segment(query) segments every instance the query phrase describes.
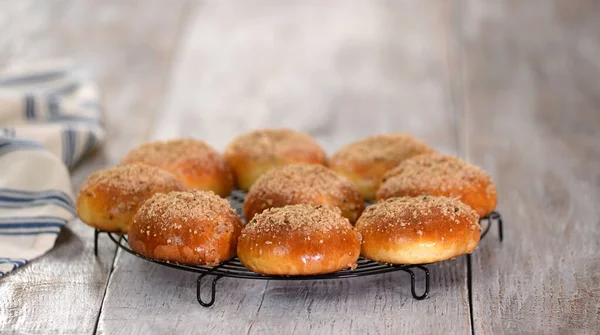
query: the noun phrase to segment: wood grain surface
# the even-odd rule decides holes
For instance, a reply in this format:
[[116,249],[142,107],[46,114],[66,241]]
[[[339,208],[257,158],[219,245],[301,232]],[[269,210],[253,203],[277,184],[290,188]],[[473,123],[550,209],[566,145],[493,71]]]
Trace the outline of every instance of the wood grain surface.
[[[313,134],[331,152],[343,144],[373,133],[397,131],[414,133],[445,152],[457,154],[457,119],[451,107],[447,73],[445,69],[446,8],[433,1],[421,6],[413,2],[334,2],[324,6],[317,3],[296,2],[293,6],[262,1],[250,3],[208,2],[194,13],[173,68],[173,79],[168,103],[155,128],[154,138],[196,136],[220,148],[235,135],[252,128],[270,126],[293,127]],[[433,276],[430,299],[415,301],[410,294],[410,277],[404,272],[368,278],[311,282],[256,281],[223,279],[217,284],[217,301],[211,309],[202,308],[195,300],[195,276],[148,263],[119,252],[99,322],[98,332],[108,334],[120,331],[139,334],[151,333],[282,334],[370,333],[377,334],[420,333],[471,333],[465,257],[430,267]]]
[[474,328],[476,333],[561,333],[600,332],[600,208],[600,57],[600,23],[597,19],[600,3],[592,1],[512,2],[503,5],[493,2],[463,1],[459,27],[464,40],[464,100],[466,153],[471,161],[479,164],[492,173],[499,186],[499,208],[505,219],[505,243],[485,243],[473,257],[473,294]]
[[[74,190],[78,190],[83,180],[93,171],[115,164],[129,148],[146,137],[153,115],[161,104],[172,53],[185,8],[180,2],[165,6],[159,1],[135,1],[104,3],[89,1],[0,1],[0,66],[13,62],[24,62],[57,58],[69,58],[99,84],[103,97],[103,107],[109,138],[105,146],[77,167],[73,176]],[[93,230],[79,221],[73,221],[62,230],[53,249],[47,254],[0,280],[0,333],[33,333],[46,334],[69,333],[94,333],[116,247],[106,239],[100,241],[100,258],[93,255]]]
[[64,228],[53,251],[0,280],[0,333],[131,333],[135,334],[196,333],[349,333],[353,334],[444,333],[600,333],[600,91],[600,3],[594,0],[460,1],[252,1],[182,1],[138,0],[95,2],[90,0],[0,1],[0,64],[53,57],[71,57],[100,84],[109,134],[107,144],[75,169],[73,179],[76,190],[90,171],[116,164],[125,152],[143,140],[187,136],[200,137],[220,149],[236,134],[257,127],[286,126],[312,133],[330,154],[347,142],[372,133],[402,131],[422,137],[443,152],[460,155],[490,171],[499,186],[499,208],[505,219],[505,242],[500,244],[493,229],[472,257],[470,301],[466,258],[429,266],[433,277],[430,299],[413,301],[407,273],[335,281],[285,282],[220,279],[217,288],[217,301],[211,309],[202,308],[195,300],[196,276],[155,265],[116,250],[108,240],[102,240],[100,258],[92,257],[92,230],[77,220]]

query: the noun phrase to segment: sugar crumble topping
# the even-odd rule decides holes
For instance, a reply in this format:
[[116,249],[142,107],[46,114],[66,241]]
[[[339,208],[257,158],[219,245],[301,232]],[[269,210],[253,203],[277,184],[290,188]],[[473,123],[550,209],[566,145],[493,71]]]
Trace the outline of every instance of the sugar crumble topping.
[[[302,200],[309,201],[319,196],[328,195],[343,201],[350,191],[358,192],[353,184],[346,178],[336,173],[332,170],[322,165],[306,164],[292,164],[270,170],[260,177],[249,192],[256,192],[259,197],[266,197],[273,194],[283,197],[289,203]],[[268,205],[272,205],[272,200],[268,199],[266,201]]]
[[[143,222],[157,222],[153,225],[164,231],[169,230],[181,230],[184,226],[177,222],[191,222],[198,220],[213,221],[223,217],[223,214],[228,214],[233,218],[237,215],[230,205],[228,201],[220,197],[211,191],[191,190],[192,191],[180,192],[158,193],[154,195],[143,204],[136,216],[136,220]],[[217,226],[214,230],[217,234],[228,232],[232,229],[230,222],[225,222],[219,219]],[[200,228],[188,227],[188,233],[199,234],[203,233]]]
[[307,134],[290,129],[260,129],[243,134],[234,139],[228,146],[226,151],[237,152],[243,152],[253,158],[272,158],[284,155],[288,152],[292,151],[305,152],[319,152],[324,159],[325,154],[321,147],[317,144],[315,140]]
[[[461,224],[459,218],[463,218],[465,222],[470,222],[473,230],[479,227],[478,221],[479,217],[475,211],[468,206],[456,199],[446,197],[424,196],[417,197],[405,197],[391,198],[368,207],[363,213],[359,220],[359,224],[363,227],[367,227],[371,225],[379,225],[381,221],[385,221],[387,225],[398,225],[404,228],[412,226],[419,226],[434,219],[444,218],[449,223]],[[448,230],[452,233],[452,227]]]
[[124,195],[134,195],[139,193],[148,192],[155,188],[162,187],[181,190],[184,188],[182,184],[176,180],[175,176],[168,172],[159,168],[143,164],[136,163],[127,165],[119,166],[104,170],[96,171],[89,176],[82,187],[82,192],[94,186],[106,187],[110,189],[118,190],[119,194]]
[[426,190],[431,189],[438,189],[443,192],[449,192],[453,190],[461,191],[466,189],[470,186],[482,187],[481,183],[489,183],[486,187],[486,192],[488,195],[495,191],[495,186],[490,177],[482,168],[466,162],[457,157],[432,153],[433,154],[425,154],[416,156],[403,161],[395,168],[387,172],[383,178],[379,193],[384,196],[393,194],[395,190],[418,189]]
[[341,216],[341,211],[337,208],[321,205],[315,206],[303,204],[289,206],[268,209],[257,215],[248,223],[244,229],[244,234],[277,234],[283,231],[299,231],[303,232],[318,231],[324,233],[346,230],[351,230],[352,227],[347,219]]
[[210,165],[211,164],[218,164],[221,168],[226,163],[219,153],[203,141],[189,138],[187,139],[179,139],[164,141],[157,141],[144,143],[129,152],[123,160],[123,164],[127,164],[133,162],[140,162],[161,167],[185,161],[193,160],[198,164]]
[[408,134],[381,134],[369,136],[363,139],[349,144],[339,150],[332,158],[332,160],[348,161],[377,162],[395,162],[396,164],[405,159],[416,155],[436,151],[424,142]]

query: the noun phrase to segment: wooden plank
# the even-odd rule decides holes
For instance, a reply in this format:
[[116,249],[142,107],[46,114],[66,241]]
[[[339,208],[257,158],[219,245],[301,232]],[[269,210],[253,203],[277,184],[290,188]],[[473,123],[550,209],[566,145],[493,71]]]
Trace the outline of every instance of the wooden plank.
[[[238,2],[207,2],[196,12],[175,64],[170,97],[153,133],[155,138],[197,136],[220,148],[235,135],[251,128],[269,126],[287,126],[313,133],[330,152],[346,142],[373,133],[395,131],[413,132],[445,152],[457,153],[456,119],[451,107],[445,63],[447,8],[440,2],[301,2],[283,5],[268,1],[248,3]],[[433,277],[430,298],[424,301],[412,300],[408,274],[398,273],[369,278],[312,282],[250,281],[224,278],[217,284],[217,301],[212,308],[202,308],[195,300],[196,276],[152,264],[120,251],[109,286],[98,329],[100,333],[246,333],[470,333],[470,320],[464,258],[430,267]]]
[[600,22],[597,18],[600,3],[592,1],[530,1],[526,2],[464,1],[457,23],[464,39],[464,105],[466,121],[465,133],[469,159],[491,172],[499,186],[499,208],[505,219],[505,243],[487,243],[473,258],[473,293],[474,327],[476,333],[598,333],[600,329],[600,258],[599,251],[600,185],[600,58]]
[[[116,163],[126,150],[145,137],[154,113],[160,108],[173,49],[185,8],[180,2],[167,4],[160,1],[135,1],[104,3],[89,1],[2,1],[0,5],[0,64],[18,61],[70,57],[98,83],[103,97],[103,104],[109,135],[103,150],[97,152],[78,166],[73,175],[74,189],[78,190],[84,178],[93,171]],[[59,236],[55,248],[47,254],[0,280],[0,333],[93,333],[95,328],[116,247],[105,238],[101,239],[99,259],[93,256],[93,230],[79,221],[68,223]]]

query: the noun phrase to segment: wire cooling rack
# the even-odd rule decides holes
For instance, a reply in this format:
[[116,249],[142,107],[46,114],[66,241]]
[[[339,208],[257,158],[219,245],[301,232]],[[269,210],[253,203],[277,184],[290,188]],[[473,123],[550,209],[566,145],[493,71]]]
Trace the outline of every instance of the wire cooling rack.
[[[121,249],[139,258],[165,266],[199,274],[196,293],[198,303],[204,307],[210,307],[215,303],[216,293],[216,287],[218,280],[224,277],[243,279],[266,280],[322,280],[352,278],[380,274],[397,271],[403,271],[410,275],[412,297],[418,300],[424,299],[429,295],[430,281],[430,273],[425,264],[415,265],[394,265],[375,262],[361,257],[357,262],[357,267],[353,270],[348,269],[328,274],[303,276],[270,276],[254,273],[243,266],[236,257],[217,266],[202,266],[188,265],[154,260],[141,256],[131,249],[128,243],[127,237],[117,233],[103,232],[96,229],[94,237],[94,253],[98,255],[98,236],[102,233],[106,233],[113,242]],[[503,240],[502,216],[497,212],[493,212],[488,216],[479,220],[482,227],[481,234],[482,239],[487,235],[494,223],[498,228],[499,241]],[[228,199],[235,210],[241,215],[245,194],[241,191],[235,191]],[[425,286],[421,294],[417,293],[415,270],[423,272],[425,277]],[[203,283],[203,278],[211,278],[209,299],[205,300],[202,293]]]

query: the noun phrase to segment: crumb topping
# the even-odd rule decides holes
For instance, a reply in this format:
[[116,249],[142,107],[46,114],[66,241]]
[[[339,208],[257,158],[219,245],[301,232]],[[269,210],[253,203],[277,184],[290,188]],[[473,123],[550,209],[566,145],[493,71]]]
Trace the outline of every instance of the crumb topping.
[[284,207],[268,209],[254,217],[245,227],[243,233],[250,234],[273,234],[284,231],[289,232],[295,231],[304,232],[313,232],[317,231],[325,233],[343,230],[351,230],[352,228],[349,221],[341,216],[341,211],[337,208],[322,205],[314,206],[303,204],[297,205],[289,205]]
[[[230,205],[228,201],[218,196],[211,191],[192,190],[185,192],[171,192],[167,194],[162,193],[158,193],[154,195],[144,203],[137,213],[136,218],[142,222],[147,221],[156,222],[163,230],[170,229],[180,229],[183,227],[177,222],[186,222],[196,220],[201,220],[212,221],[217,220],[225,214],[229,214],[233,217],[237,215]],[[216,232],[224,232],[230,230],[230,223],[224,222],[218,222],[221,228],[217,227]],[[199,233],[196,231],[190,231],[190,233]]]
[[465,221],[478,226],[478,221],[479,217],[475,211],[468,206],[456,199],[446,197],[424,196],[417,197],[407,197],[391,198],[368,207],[360,218],[358,225],[365,227],[372,225],[379,225],[383,221],[390,225],[405,227],[418,226],[429,221],[433,218],[438,219],[443,218],[450,223],[460,224],[462,217]]
[[436,151],[424,142],[408,134],[383,134],[377,135],[369,136],[361,140],[348,144],[337,152],[331,160],[370,162],[374,161],[389,162],[393,162],[397,163],[407,158],[421,154]]
[[194,160],[199,163],[212,164],[225,164],[219,153],[203,141],[192,139],[177,139],[175,140],[151,142],[142,144],[128,153],[123,161],[124,164],[139,162],[160,167],[178,163],[185,160]]
[[379,193],[386,194],[393,194],[395,190],[417,189],[424,190],[430,190],[435,189],[445,193],[449,193],[453,190],[463,190],[472,185],[479,187],[486,187],[486,192],[490,194],[495,191],[495,187],[489,175],[479,167],[468,163],[454,156],[435,154],[421,155],[407,159],[402,162],[395,168],[389,171],[384,175]]
[[144,164],[135,163],[127,165],[119,166],[104,170],[97,171],[90,175],[82,187],[82,192],[92,187],[108,187],[106,188],[117,190],[120,195],[133,195],[150,191],[154,189],[165,188],[167,189],[180,190],[184,189],[183,185],[170,173],[162,169]]
[[282,197],[288,202],[313,199],[318,196],[329,195],[337,199],[343,199],[350,192],[358,193],[354,185],[349,180],[330,169],[321,165],[305,164],[292,164],[272,169],[263,174],[252,187],[250,192],[257,192],[259,197],[267,197],[272,194]]
[[324,152],[314,139],[307,134],[289,129],[260,129],[243,134],[234,139],[228,146],[227,151],[238,151],[243,152],[254,158],[264,158],[281,156],[291,151],[319,152],[324,159]]

